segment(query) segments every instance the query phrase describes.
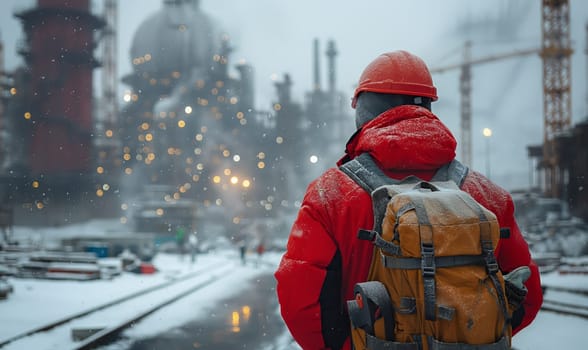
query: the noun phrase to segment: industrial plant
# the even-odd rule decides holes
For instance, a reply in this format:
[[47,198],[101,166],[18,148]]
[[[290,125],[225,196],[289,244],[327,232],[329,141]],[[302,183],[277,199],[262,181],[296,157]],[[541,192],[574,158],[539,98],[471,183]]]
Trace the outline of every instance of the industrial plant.
[[[13,71],[6,71],[0,60],[0,158],[0,223],[8,233],[12,225],[58,226],[98,218],[116,218],[133,232],[152,232],[171,235],[179,231],[193,232],[208,221],[219,223],[233,233],[259,218],[277,218],[295,212],[307,184],[340,156],[340,147],[351,133],[346,97],[337,88],[337,46],[332,39],[322,46],[318,39],[308,45],[312,53],[313,81],[302,101],[293,100],[291,89],[296,78],[287,73],[274,81],[275,93],[271,106],[256,107],[255,62],[233,61],[231,35],[220,30],[218,24],[203,11],[198,0],[163,0],[159,11],[145,18],[134,34],[128,58],[134,69],[120,80],[117,67],[118,33],[118,8],[116,0],[102,0],[99,13],[93,13],[91,0],[68,1],[38,0],[35,6],[13,13],[21,24],[25,39],[19,43],[18,52],[25,63]],[[543,197],[559,200],[573,216],[588,220],[588,198],[586,194],[586,122],[571,124],[571,46],[568,1],[542,1],[542,47],[474,59],[466,42],[462,64],[431,68],[433,74],[452,69],[460,69],[460,157],[465,164],[472,164],[472,143],[471,70],[479,64],[532,54],[541,56],[543,64],[543,144],[528,146],[529,161],[533,163],[533,179],[522,198]],[[326,84],[322,84],[322,61],[326,61]]]
[[[314,83],[302,104],[291,99],[292,78],[287,74],[275,82],[275,102],[265,110],[255,108],[254,63],[232,62],[230,34],[220,31],[196,1],[163,1],[160,10],[144,20],[134,35],[129,53],[133,71],[120,81],[117,77],[117,3],[112,0],[104,0],[102,16],[90,12],[90,0],[70,2],[39,0],[35,7],[14,14],[21,22],[26,38],[18,50],[26,64],[13,72],[3,72],[2,127],[1,202],[13,224],[57,226],[102,217],[117,217],[132,230],[174,233],[179,228],[190,232],[197,229],[199,218],[211,218],[237,227],[256,218],[276,217],[294,209],[308,181],[336,159],[328,144],[341,144],[349,133],[342,122],[351,119],[344,113],[342,94],[336,90],[336,66],[337,50],[334,41],[329,41],[324,51],[328,67],[328,89],[322,88],[320,70],[322,54],[318,40],[308,46],[314,52]],[[117,96],[119,84],[124,84],[124,97]],[[99,71],[100,81],[93,81],[94,70]]]

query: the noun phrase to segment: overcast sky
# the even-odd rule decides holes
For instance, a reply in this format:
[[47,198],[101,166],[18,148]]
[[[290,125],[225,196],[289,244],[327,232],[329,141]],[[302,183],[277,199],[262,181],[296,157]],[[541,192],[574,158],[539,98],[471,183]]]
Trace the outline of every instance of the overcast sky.
[[[413,0],[409,1],[377,0],[361,1],[347,0],[200,0],[203,11],[211,16],[230,37],[235,50],[231,59],[232,64],[244,59],[255,68],[257,109],[268,109],[276,97],[271,77],[277,75],[280,80],[285,72],[293,78],[293,96],[303,103],[304,92],[310,90],[313,77],[312,57],[313,39],[319,39],[321,48],[323,86],[326,85],[326,62],[324,54],[327,40],[334,39],[339,53],[337,60],[337,88],[350,97],[361,71],[370,61],[383,52],[399,49],[408,50],[422,57],[432,69],[460,62],[465,40],[473,40],[472,57],[477,58],[541,46],[541,0],[492,0]],[[540,58],[535,54],[474,66],[472,79],[473,135],[473,168],[486,172],[486,155],[490,153],[492,178],[509,189],[523,186],[530,179],[526,145],[542,143],[543,133],[542,68]],[[572,98],[574,123],[588,116],[586,97],[586,23],[588,19],[588,1],[570,0],[572,42],[575,50],[572,62]],[[119,5],[119,76],[131,73],[129,50],[136,28],[149,16],[161,8],[163,0],[120,0]],[[433,106],[433,110],[459,138],[459,69],[433,76],[440,99]],[[1,0],[0,5],[0,34],[5,46],[6,69],[10,70],[22,63],[20,57],[15,54],[17,41],[23,38],[20,24],[12,15],[16,10],[25,9],[34,4],[34,0]],[[493,129],[489,152],[481,131],[485,126]],[[94,9],[100,12],[102,1],[94,0]]]

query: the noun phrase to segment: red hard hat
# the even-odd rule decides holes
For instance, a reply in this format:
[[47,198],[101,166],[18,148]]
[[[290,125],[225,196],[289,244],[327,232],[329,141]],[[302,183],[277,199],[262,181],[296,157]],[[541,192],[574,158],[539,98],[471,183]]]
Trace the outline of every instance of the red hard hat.
[[364,70],[359,81],[359,85],[355,91],[352,102],[352,107],[355,108],[358,95],[362,92],[367,91],[379,93],[417,96],[428,97],[435,101],[438,99],[436,89],[433,85],[432,77],[424,61],[418,57],[405,51],[395,51],[382,54],[369,64]]

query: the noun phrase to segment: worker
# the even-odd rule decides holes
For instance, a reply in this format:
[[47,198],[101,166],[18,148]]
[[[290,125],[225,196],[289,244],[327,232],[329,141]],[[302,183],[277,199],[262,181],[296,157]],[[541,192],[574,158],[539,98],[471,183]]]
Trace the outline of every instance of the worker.
[[[309,185],[290,233],[286,251],[275,274],[278,298],[282,316],[293,337],[303,349],[351,349],[350,324],[345,302],[354,299],[354,286],[367,278],[374,248],[371,242],[357,239],[358,229],[373,228],[374,216],[370,194],[336,166],[327,170]],[[338,167],[366,152],[374,159],[376,165],[390,178],[402,179],[412,175],[429,182],[439,168],[455,159],[457,143],[451,132],[431,110],[431,103],[439,99],[429,71],[422,59],[406,51],[395,51],[382,54],[370,63],[362,73],[352,99],[357,129],[346,144],[345,155],[337,162]],[[514,283],[521,292],[521,304],[511,317],[512,335],[516,334],[533,322],[542,302],[539,272],[514,217],[514,203],[509,193],[478,172],[469,169],[460,187],[478,202],[495,214],[501,227],[510,229],[509,239],[500,239],[495,254],[500,270],[505,274],[519,268]]]
[[256,266],[258,266],[262,259],[262,257],[265,251],[265,245],[263,240],[260,240],[258,243],[256,248],[257,256]]
[[197,232],[192,232],[189,236],[189,237],[188,241],[190,250],[191,258],[191,263],[194,263],[196,260],[196,256],[198,252],[198,243]]

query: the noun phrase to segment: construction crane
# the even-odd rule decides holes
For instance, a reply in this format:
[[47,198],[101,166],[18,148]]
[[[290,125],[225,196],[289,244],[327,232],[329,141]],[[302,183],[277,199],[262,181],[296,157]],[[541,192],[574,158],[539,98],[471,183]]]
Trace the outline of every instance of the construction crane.
[[461,69],[460,80],[461,108],[460,120],[461,152],[461,161],[470,167],[472,164],[472,130],[471,119],[472,119],[471,96],[472,87],[471,84],[471,70],[472,66],[510,58],[540,53],[542,51],[538,48],[534,48],[523,50],[519,50],[507,53],[472,59],[471,54],[471,41],[466,41],[464,49],[463,62],[442,67],[437,67],[430,70],[431,73],[441,73],[455,69]]
[[462,161],[470,166],[472,161],[471,154],[472,145],[471,138],[471,66],[508,58],[538,53],[542,59],[543,65],[543,117],[544,131],[543,144],[541,148],[541,164],[545,171],[545,194],[550,197],[557,198],[561,197],[565,180],[565,174],[558,158],[555,140],[557,136],[571,129],[571,56],[573,52],[570,37],[570,9],[568,0],[542,0],[542,44],[540,49],[530,49],[476,59],[471,59],[470,42],[466,43],[463,62],[457,64],[432,69],[430,73],[440,73],[457,68],[461,69],[460,83],[461,103],[461,120],[460,125],[461,131]]
[[[0,137],[4,138],[5,127],[4,122],[5,121],[4,112],[5,83],[6,77],[4,69],[4,50],[3,41],[0,35]],[[6,152],[5,148],[6,146],[3,141],[0,145],[0,157],[5,158]],[[2,162],[0,162],[0,172],[2,172],[3,168]]]
[[102,82],[102,94],[104,106],[104,121],[109,127],[113,127],[118,113],[116,97],[117,93],[117,81],[118,81],[116,64],[117,60],[117,38],[118,16],[117,5],[116,0],[104,0],[104,17],[107,23],[104,33],[103,51],[102,56],[103,61]]
[[5,109],[8,99],[15,94],[14,83],[14,78],[12,73],[8,73],[5,69],[4,60],[4,43],[0,34],[0,176],[5,169],[5,165],[10,163],[12,156],[9,149],[11,146],[7,140],[8,138],[10,127],[7,122],[7,117],[5,114]]
[[103,15],[106,22],[106,26],[103,30],[101,39],[102,41],[102,63],[103,65],[101,75],[101,108],[98,122],[96,126],[98,136],[95,141],[98,152],[98,165],[104,174],[108,173],[113,174],[117,161],[120,161],[118,151],[120,147],[120,141],[115,133],[117,132],[118,112],[118,103],[116,99],[118,82],[117,71],[117,38],[118,12],[116,0],[104,0]]
[[569,130],[571,125],[571,56],[573,52],[570,37],[570,10],[568,0],[542,0],[542,45],[541,56],[543,60],[543,92],[544,116],[543,165],[545,172],[545,194],[550,197],[557,198],[561,197],[565,179],[555,145],[556,137]]

